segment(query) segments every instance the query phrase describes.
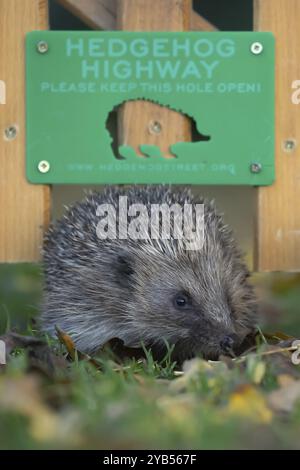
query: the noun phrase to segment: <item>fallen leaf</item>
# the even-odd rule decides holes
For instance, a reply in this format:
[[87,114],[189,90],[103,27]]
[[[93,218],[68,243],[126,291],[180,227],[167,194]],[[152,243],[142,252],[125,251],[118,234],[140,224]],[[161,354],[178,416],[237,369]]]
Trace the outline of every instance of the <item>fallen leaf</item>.
[[59,340],[66,348],[68,353],[72,359],[73,360],[77,359],[76,358],[76,350],[75,345],[72,339],[69,335],[59,328],[60,327],[56,325],[55,328],[57,336]]
[[297,401],[300,401],[300,381],[294,381],[279,389],[272,392],[271,393],[268,398],[269,405],[276,411],[287,412],[291,412],[293,409]]
[[6,346],[6,352],[8,356],[14,349],[19,348],[23,348],[38,347],[45,346],[45,341],[39,338],[28,336],[21,335],[12,331],[10,331],[4,335],[0,336],[0,340],[4,341]]
[[57,356],[54,352],[43,339],[31,336],[21,335],[11,331],[0,337],[1,340],[5,342],[6,348],[6,353],[9,361],[9,355],[17,348],[21,348],[27,351],[28,361],[28,370],[36,370],[52,378],[60,370],[66,368],[66,361],[61,357]]
[[228,406],[226,411],[232,414],[244,417],[252,421],[255,421],[268,424],[272,419],[272,412],[267,403],[264,397],[257,389],[250,385],[245,385],[240,387],[230,396]]
[[295,380],[292,375],[286,374],[279,374],[277,377],[277,381],[279,386],[282,387],[286,387],[284,386],[290,385],[290,384],[295,382]]
[[90,363],[98,369],[101,369],[101,365],[97,360],[82,352],[76,349],[75,344],[70,336],[56,325],[55,327],[58,339],[66,348],[69,355],[73,361],[75,361],[77,357],[78,359],[85,360]]
[[21,414],[29,418],[29,430],[32,436],[39,441],[48,441],[61,440],[74,443],[79,442],[79,435],[74,430],[74,426],[76,419],[74,413],[71,418],[71,414],[60,415],[52,411],[50,407],[41,399],[41,385],[36,375],[31,374],[23,377],[12,378],[2,377],[0,381],[0,408]]

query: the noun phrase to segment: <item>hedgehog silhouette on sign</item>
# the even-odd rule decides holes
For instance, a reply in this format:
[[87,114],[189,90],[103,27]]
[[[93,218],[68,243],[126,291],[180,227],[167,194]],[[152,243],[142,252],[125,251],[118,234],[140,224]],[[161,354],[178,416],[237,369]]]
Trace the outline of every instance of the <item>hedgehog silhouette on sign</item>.
[[145,126],[145,132],[147,135],[147,144],[143,143],[135,143],[133,139],[126,136],[125,139],[133,143],[131,147],[124,143],[119,146],[118,142],[119,132],[110,133],[111,141],[111,148],[116,159],[125,160],[126,158],[123,154],[122,150],[133,150],[137,157],[153,157],[158,156],[166,158],[176,158],[176,155],[172,151],[171,147],[175,144],[181,142],[180,140],[177,142],[171,142],[168,148],[161,149],[159,145],[162,139],[163,133],[167,134],[168,132],[167,126],[161,124],[161,116],[162,108],[167,109],[175,114],[179,114],[186,119],[186,124],[191,126],[192,142],[208,141],[212,138],[208,135],[202,134],[197,127],[197,124],[194,118],[190,115],[177,109],[171,105],[163,105],[158,102],[142,98],[140,99],[130,100],[124,101],[115,106],[108,115],[106,122],[107,131],[114,120],[117,112],[125,102],[130,103],[137,103],[141,101],[149,103],[154,107],[151,110],[153,118],[150,122],[136,123],[132,125],[133,133],[136,129],[136,125],[140,125]]

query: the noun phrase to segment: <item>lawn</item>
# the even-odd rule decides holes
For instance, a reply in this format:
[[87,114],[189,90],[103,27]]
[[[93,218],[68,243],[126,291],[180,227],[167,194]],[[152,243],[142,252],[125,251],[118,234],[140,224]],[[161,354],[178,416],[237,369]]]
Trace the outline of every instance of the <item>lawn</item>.
[[[225,358],[216,362],[206,362],[199,357],[187,362],[180,369],[170,358],[169,352],[161,363],[154,362],[150,351],[145,351],[145,357],[137,359],[120,358],[108,347],[92,359],[73,349],[69,337],[62,335],[62,341],[45,338],[39,332],[32,318],[38,313],[41,288],[41,277],[37,266],[30,265],[2,266],[0,270],[0,313],[2,338],[6,340],[10,354],[8,364],[0,367],[0,449],[46,449],[50,448],[95,449],[180,448],[184,449],[299,448],[300,416],[300,366],[292,364],[292,353],[297,360],[297,351],[290,350],[295,338],[300,338],[299,302],[300,298],[300,277],[296,275],[254,276],[264,315],[261,322],[262,331],[257,334],[257,346],[244,357],[235,359]],[[266,335],[279,330],[285,335]]]

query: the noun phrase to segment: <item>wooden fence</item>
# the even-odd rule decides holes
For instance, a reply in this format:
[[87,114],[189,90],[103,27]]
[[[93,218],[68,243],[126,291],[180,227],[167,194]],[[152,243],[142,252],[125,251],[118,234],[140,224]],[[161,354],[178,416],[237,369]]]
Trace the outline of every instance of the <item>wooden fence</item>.
[[[298,143],[300,139],[300,107],[291,102],[292,82],[300,78],[300,36],[297,31],[300,20],[300,2],[296,0],[254,0],[254,26],[256,30],[274,32],[276,40],[276,181],[271,187],[261,187],[256,189],[255,269],[259,271],[300,271],[300,159]],[[0,262],[37,261],[43,233],[50,219],[50,187],[27,184],[24,170],[25,162],[24,45],[24,36],[27,31],[48,28],[48,8],[46,0],[0,0],[0,80],[6,84],[6,104],[0,104]],[[194,12],[190,0],[60,0],[61,4],[71,11],[92,28],[106,30],[115,29],[153,31],[157,30],[174,31],[196,30],[213,31],[216,27]],[[148,124],[154,119],[163,123],[168,120],[168,133],[160,133],[158,145],[165,150],[170,142],[189,139],[190,134],[189,123],[184,117],[153,104],[127,103],[119,114],[119,134],[123,142],[133,146],[142,141],[146,144]],[[135,127],[130,126],[131,116],[135,116]]]

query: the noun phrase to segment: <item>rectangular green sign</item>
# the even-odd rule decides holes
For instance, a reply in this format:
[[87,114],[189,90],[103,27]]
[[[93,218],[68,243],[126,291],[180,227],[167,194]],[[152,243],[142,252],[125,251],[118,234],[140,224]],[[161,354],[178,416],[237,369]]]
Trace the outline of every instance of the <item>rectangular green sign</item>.
[[[28,34],[26,40],[26,170],[28,180],[33,183],[121,184],[126,183],[223,184],[268,185],[274,181],[274,39],[272,33],[246,32],[190,32],[186,33],[98,32],[65,31],[61,32],[35,31]],[[157,146],[141,141],[138,154],[131,146],[115,142],[116,136],[110,134],[107,128],[108,117],[115,108],[128,100],[145,100],[154,102],[189,117],[195,129],[193,142],[170,142],[170,151],[174,158],[167,158]],[[155,123],[155,132],[160,132],[159,123]],[[138,126],[134,120],[129,126]]]

